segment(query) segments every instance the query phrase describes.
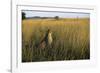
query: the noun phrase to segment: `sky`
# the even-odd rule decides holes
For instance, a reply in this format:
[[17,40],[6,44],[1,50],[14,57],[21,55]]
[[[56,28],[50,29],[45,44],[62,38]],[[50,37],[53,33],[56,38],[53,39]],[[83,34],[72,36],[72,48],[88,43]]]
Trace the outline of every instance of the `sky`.
[[26,15],[26,17],[32,17],[36,16],[45,17],[53,17],[58,16],[62,18],[78,18],[76,17],[81,18],[89,18],[90,16],[90,14],[88,13],[84,13],[76,12],[78,13],[74,12],[54,12],[40,11],[31,11],[27,10],[29,11],[25,10],[21,12],[24,12]]

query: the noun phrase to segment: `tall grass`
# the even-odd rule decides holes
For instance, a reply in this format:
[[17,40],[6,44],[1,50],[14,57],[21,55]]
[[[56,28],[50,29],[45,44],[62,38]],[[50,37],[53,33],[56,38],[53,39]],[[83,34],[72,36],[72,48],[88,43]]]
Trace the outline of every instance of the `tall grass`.
[[[70,19],[72,18],[67,18],[65,19],[61,19],[57,20],[51,19],[27,19],[22,21],[22,62],[27,62],[44,61],[48,61],[65,60],[72,60],[89,59],[90,57],[90,37],[89,18],[82,18],[76,19],[74,18]],[[53,35],[52,34],[53,40],[52,47],[46,47],[45,49],[37,48],[34,46],[42,40],[45,35],[45,34],[47,30],[48,29],[50,29],[51,30]]]

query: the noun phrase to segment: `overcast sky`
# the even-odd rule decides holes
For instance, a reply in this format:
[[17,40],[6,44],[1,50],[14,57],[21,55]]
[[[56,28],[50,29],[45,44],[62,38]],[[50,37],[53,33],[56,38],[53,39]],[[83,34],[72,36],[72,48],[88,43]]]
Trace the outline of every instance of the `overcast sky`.
[[25,12],[27,18],[28,17],[32,17],[36,16],[45,17],[53,17],[58,16],[62,18],[78,18],[76,17],[83,18],[89,18],[90,16],[90,14],[88,13],[84,13],[76,12],[78,13],[74,12],[53,12],[39,11],[29,11],[25,10],[21,12]]

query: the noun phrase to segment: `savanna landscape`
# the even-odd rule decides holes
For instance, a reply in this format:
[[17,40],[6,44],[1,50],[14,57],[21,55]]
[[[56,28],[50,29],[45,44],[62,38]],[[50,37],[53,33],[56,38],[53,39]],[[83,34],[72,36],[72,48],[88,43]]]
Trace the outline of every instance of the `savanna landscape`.
[[[62,61],[67,60],[79,60],[90,59],[90,19],[88,18],[77,18],[79,17],[73,18],[62,18],[55,16],[57,17],[51,18],[28,18],[22,19],[22,62],[33,62],[50,61]],[[50,39],[48,39],[49,35],[50,32],[51,42]],[[47,37],[46,34],[46,33],[48,33]],[[52,32],[52,36],[51,34]],[[48,44],[49,42],[49,46]]]

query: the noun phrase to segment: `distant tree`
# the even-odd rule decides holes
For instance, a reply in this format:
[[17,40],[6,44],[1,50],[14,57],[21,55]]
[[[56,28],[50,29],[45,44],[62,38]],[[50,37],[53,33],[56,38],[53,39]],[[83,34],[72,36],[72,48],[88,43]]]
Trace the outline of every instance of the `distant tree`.
[[26,16],[24,15],[26,15],[23,11],[22,14],[22,20],[26,18]]
[[57,16],[53,17],[57,20],[59,19],[59,16]]

